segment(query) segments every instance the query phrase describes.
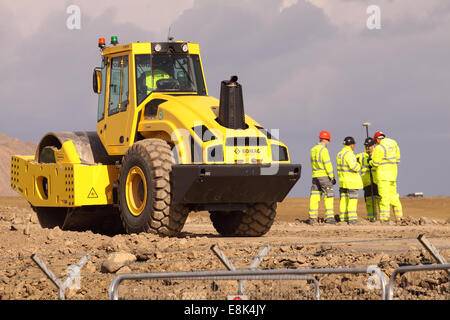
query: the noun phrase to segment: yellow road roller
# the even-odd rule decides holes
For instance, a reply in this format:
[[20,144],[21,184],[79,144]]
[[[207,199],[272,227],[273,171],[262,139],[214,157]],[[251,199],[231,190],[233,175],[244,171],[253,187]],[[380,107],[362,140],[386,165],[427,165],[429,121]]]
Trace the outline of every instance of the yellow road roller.
[[108,217],[116,221],[122,230],[128,233],[151,232],[166,236],[175,236],[180,234],[190,211],[208,211],[214,227],[222,236],[261,236],[268,232],[275,218],[277,202],[281,202],[301,176],[301,164],[291,164],[287,147],[272,130],[268,130],[244,113],[242,87],[235,75],[220,82],[220,99],[208,95],[198,44],[184,41],[120,43],[114,35],[110,45],[106,46],[104,38],[99,39],[101,66],[94,69],[92,82],[93,90],[98,95],[97,132],[49,132],[41,139],[34,155],[25,156],[13,155],[11,161],[11,187],[29,201],[43,227],[69,229],[85,228],[89,220],[109,231],[115,227],[106,222]]

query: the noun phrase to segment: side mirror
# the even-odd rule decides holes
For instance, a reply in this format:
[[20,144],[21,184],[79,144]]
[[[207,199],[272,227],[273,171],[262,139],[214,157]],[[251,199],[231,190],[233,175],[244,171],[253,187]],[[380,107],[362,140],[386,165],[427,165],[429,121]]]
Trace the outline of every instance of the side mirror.
[[101,69],[97,68],[95,68],[93,74],[93,89],[94,93],[99,94],[101,93],[102,89],[101,85],[102,81]]

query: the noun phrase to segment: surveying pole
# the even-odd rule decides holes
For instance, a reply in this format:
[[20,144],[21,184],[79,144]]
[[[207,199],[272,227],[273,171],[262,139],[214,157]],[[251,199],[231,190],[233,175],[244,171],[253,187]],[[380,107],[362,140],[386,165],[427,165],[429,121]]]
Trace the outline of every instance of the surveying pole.
[[[370,163],[369,164],[369,170],[371,186],[371,192],[372,206],[375,220],[376,218],[377,220],[378,214],[377,206],[375,202],[374,187],[373,175],[372,174]],[[368,128],[371,124],[370,122],[366,122],[361,125],[366,128],[366,138],[370,137],[369,136],[369,133]],[[371,157],[371,155],[368,156]]]

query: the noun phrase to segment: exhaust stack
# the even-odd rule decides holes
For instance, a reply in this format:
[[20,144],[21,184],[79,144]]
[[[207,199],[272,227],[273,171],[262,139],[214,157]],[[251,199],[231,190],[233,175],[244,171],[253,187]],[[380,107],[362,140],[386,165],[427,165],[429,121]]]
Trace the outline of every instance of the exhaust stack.
[[222,126],[232,129],[246,129],[244,107],[243,102],[242,87],[237,81],[238,77],[234,75],[227,81],[225,80],[221,82],[220,102],[219,109],[219,116],[217,120]]

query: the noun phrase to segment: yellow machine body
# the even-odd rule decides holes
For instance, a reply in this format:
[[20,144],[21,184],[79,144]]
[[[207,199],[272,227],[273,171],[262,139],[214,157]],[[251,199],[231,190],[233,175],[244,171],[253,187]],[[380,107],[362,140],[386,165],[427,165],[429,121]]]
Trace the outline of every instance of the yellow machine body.
[[63,149],[56,151],[57,159],[56,163],[37,163],[34,156],[13,156],[11,166],[11,187],[29,201],[33,206],[40,207],[78,207],[90,205],[102,205],[113,204],[116,196],[113,191],[114,183],[119,177],[119,169],[114,165],[86,165],[81,163],[77,153],[71,141],[69,141],[63,144]]

